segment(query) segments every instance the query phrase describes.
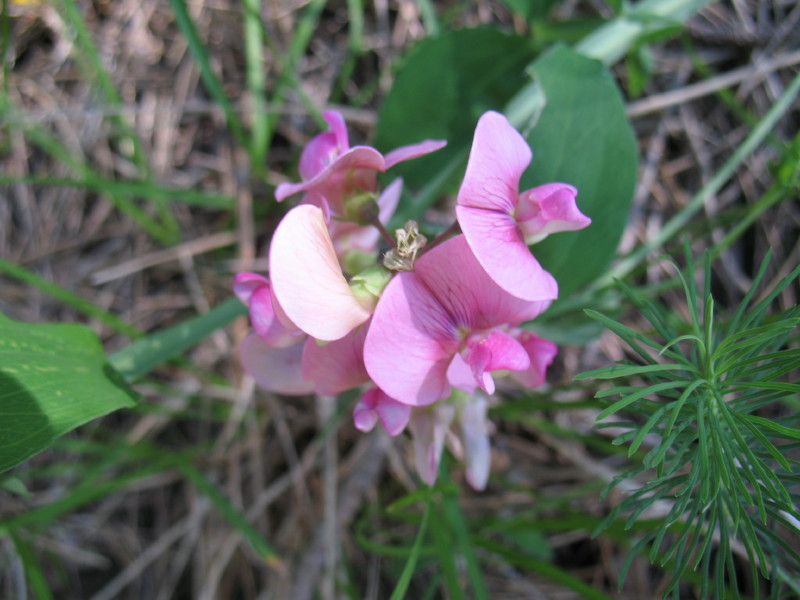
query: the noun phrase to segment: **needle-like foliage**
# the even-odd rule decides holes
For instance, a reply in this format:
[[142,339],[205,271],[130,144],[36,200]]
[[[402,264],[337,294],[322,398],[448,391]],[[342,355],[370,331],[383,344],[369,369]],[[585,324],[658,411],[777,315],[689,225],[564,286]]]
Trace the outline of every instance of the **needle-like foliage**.
[[[704,289],[698,290],[694,282],[694,264],[688,255],[687,277],[678,272],[692,317],[689,323],[676,322],[667,309],[645,300],[623,284],[624,291],[652,325],[656,340],[593,311],[587,312],[623,339],[638,356],[638,364],[626,363],[582,373],[579,379],[613,379],[613,387],[598,392],[597,398],[616,398],[599,415],[600,426],[626,429],[614,442],[629,445],[629,456],[643,456],[606,487],[606,494],[623,480],[637,479],[644,483],[627,494],[598,528],[598,532],[622,517],[629,527],[650,509],[660,508],[667,513],[659,525],[636,541],[620,575],[622,581],[633,557],[649,548],[650,560],[674,573],[663,597],[678,596],[678,585],[689,569],[699,572],[699,598],[739,598],[737,570],[744,560],[751,570],[752,594],[759,598],[759,575],[770,581],[771,596],[778,599],[787,586],[797,593],[800,576],[800,463],[797,459],[800,436],[796,377],[800,363],[797,331],[800,309],[796,306],[780,314],[769,314],[774,299],[800,275],[800,266],[760,301],[754,301],[770,256],[762,264],[752,286],[733,315],[723,322],[718,321],[710,288],[710,261],[706,255]],[[606,420],[616,414],[616,423]]]

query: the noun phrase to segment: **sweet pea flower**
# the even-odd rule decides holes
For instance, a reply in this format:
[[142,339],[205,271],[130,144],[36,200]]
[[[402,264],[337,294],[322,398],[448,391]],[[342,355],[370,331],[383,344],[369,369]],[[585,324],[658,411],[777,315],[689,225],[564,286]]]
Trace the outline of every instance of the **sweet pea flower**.
[[555,298],[558,290],[556,281],[539,263],[529,250],[528,245],[540,241],[551,233],[582,229],[592,221],[578,210],[575,200],[577,192],[574,187],[563,183],[547,184],[519,193],[519,182],[533,155],[528,145],[503,115],[491,111],[484,114],[478,121],[464,179],[458,192],[456,214],[463,233],[481,265],[498,285],[514,296],[531,301]]
[[383,268],[375,268],[368,277],[354,278],[353,286],[345,278],[334,247],[322,208],[302,203],[288,212],[275,231],[270,247],[269,262],[273,293],[288,318],[301,330],[318,340],[331,341],[341,338],[363,323],[370,317],[379,293],[389,276]]
[[303,150],[299,164],[299,171],[303,181],[296,183],[281,183],[274,194],[279,203],[293,194],[301,192],[318,194],[314,199],[307,199],[303,202],[316,202],[321,197],[327,205],[326,210],[337,216],[345,215],[345,199],[364,192],[375,193],[377,186],[377,172],[384,172],[397,164],[432,152],[446,146],[446,141],[426,140],[420,143],[399,148],[383,155],[374,148],[360,145],[350,148],[348,132],[342,115],[336,111],[325,111],[323,116],[330,126],[330,130],[314,137]]
[[399,273],[388,283],[376,307],[365,343],[365,366],[373,381],[392,398],[413,406],[425,406],[448,396],[454,384],[459,388],[467,387],[466,380],[490,394],[495,390],[491,372],[508,370],[526,372],[541,361],[531,358],[529,352],[533,347],[521,341],[522,331],[515,328],[521,323],[535,318],[549,306],[551,300],[529,301],[510,295],[492,280],[474,256],[464,236],[459,235],[430,250],[417,259],[414,270]]
[[255,273],[244,272],[236,275],[233,288],[235,293],[242,303],[248,306],[251,324],[256,334],[267,345],[273,347],[285,347],[295,344],[306,336],[292,324],[284,314],[272,292],[272,287],[268,279]]

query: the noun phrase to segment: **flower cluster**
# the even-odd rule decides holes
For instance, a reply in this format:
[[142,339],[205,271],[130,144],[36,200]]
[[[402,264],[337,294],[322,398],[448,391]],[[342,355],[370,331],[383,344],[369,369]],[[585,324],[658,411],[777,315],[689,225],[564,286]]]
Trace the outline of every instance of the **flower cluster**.
[[[434,483],[446,436],[460,439],[470,485],[481,490],[487,483],[490,459],[486,417],[489,396],[496,390],[494,378],[507,375],[529,388],[542,384],[557,347],[521,326],[541,314],[558,295],[557,283],[527,248],[552,233],[583,228],[591,221],[576,208],[576,189],[567,184],[554,183],[519,192],[519,179],[531,160],[531,151],[522,136],[499,113],[487,112],[478,122],[464,179],[458,193],[456,214],[461,233],[429,243],[412,220],[392,238],[384,228],[400,200],[402,181],[397,179],[378,194],[377,172],[444,147],[444,142],[429,140],[382,155],[370,146],[351,146],[341,114],[326,112],[330,130],[313,138],[302,152],[299,168],[302,182],[277,187],[277,201],[302,192],[300,203],[286,214],[273,235],[269,255],[269,279],[251,272],[237,275],[233,290],[248,307],[253,329],[240,348],[242,364],[261,387],[277,393],[334,395],[360,386],[364,390],[354,409],[354,426],[367,432],[379,422],[391,436],[408,429],[413,438],[417,472],[426,483]],[[376,263],[381,233],[392,248]]]

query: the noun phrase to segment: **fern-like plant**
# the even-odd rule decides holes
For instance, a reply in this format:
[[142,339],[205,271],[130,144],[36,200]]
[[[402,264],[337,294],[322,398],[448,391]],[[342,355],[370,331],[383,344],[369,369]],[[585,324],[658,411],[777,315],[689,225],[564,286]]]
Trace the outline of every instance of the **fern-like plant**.
[[[800,351],[796,329],[800,320],[800,308],[795,306],[777,316],[768,313],[775,298],[800,275],[799,266],[762,300],[754,301],[770,257],[765,258],[751,288],[732,317],[720,323],[710,290],[710,260],[706,254],[704,288],[699,296],[694,280],[695,267],[687,251],[687,277],[678,272],[691,314],[691,323],[675,323],[671,311],[645,300],[623,284],[624,292],[652,325],[657,341],[596,312],[587,313],[622,338],[639,357],[639,364],[625,363],[580,374],[579,379],[613,379],[613,387],[599,391],[597,398],[614,399],[598,416],[599,427],[617,427],[626,430],[614,442],[629,445],[629,456],[643,456],[606,487],[606,494],[623,479],[638,478],[643,486],[628,493],[598,528],[597,534],[615,520],[624,517],[629,528],[655,502],[665,501],[672,505],[666,517],[636,541],[621,571],[621,583],[634,556],[649,549],[650,560],[670,570],[673,575],[663,597],[678,597],[680,584],[689,569],[699,572],[699,598],[739,598],[735,553],[751,565],[754,597],[759,598],[759,574],[770,582],[770,596],[779,599],[800,591],[800,430],[797,374],[800,369]],[[656,438],[657,442],[645,452],[643,443]],[[632,377],[641,384],[627,385]],[[605,421],[614,414],[618,422]]]

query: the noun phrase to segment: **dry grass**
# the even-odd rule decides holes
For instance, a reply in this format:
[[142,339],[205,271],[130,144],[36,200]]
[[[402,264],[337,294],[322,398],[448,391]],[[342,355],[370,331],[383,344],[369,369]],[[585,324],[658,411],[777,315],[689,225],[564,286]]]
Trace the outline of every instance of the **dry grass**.
[[[191,365],[165,367],[152,382],[140,385],[144,406],[160,408],[114,416],[80,434],[114,442],[150,442],[171,450],[205,447],[195,462],[276,548],[282,560],[265,565],[205,497],[175,470],[160,472],[68,513],[30,537],[57,598],[114,599],[312,598],[325,564],[326,523],[340,542],[341,557],[364,598],[385,598],[393,586],[387,561],[365,551],[356,540],[354,522],[363,518],[372,541],[410,543],[415,529],[373,513],[415,486],[406,440],[358,434],[344,417],[335,438],[339,460],[326,471],[335,475],[338,492],[335,517],[324,519],[326,458],[313,399],[280,399],[256,390],[237,365],[234,349],[248,327],[243,319],[190,352]],[[235,213],[173,204],[183,242],[166,249],[113,206],[107,196],[78,187],[37,185],[22,181],[0,188],[0,255],[93,302],[146,332],[167,326],[228,299],[233,272],[263,267],[264,248],[275,222],[270,189],[250,182],[245,161],[200,82],[198,70],[164,0],[81,1],[85,21],[125,104],[122,110],[103,101],[81,70],[61,14],[47,3],[11,4],[11,66],[7,89],[28,120],[55,134],[73,155],[109,179],[131,179],[138,169],[112,134],[107,116],[120,113],[134,126],[156,180],[167,187],[221,192],[237,200]],[[685,48],[675,41],[654,45],[655,73],[642,98],[629,102],[643,157],[634,208],[621,248],[624,253],[653,235],[716,171],[750,129],[714,91],[726,83],[736,103],[757,117],[768,110],[800,63],[800,6],[793,2],[736,0],[708,7],[687,26],[686,41],[716,76],[700,78]],[[621,463],[597,454],[582,443],[529,425],[498,423],[493,436],[493,473],[514,484],[463,497],[468,515],[514,514],[528,510],[533,489],[548,519],[570,511],[602,514],[592,482],[610,478]],[[348,105],[377,83],[365,104],[344,111],[358,137],[368,140],[397,56],[426,33],[416,1],[374,0],[365,9],[365,52],[341,100]],[[733,306],[746,290],[767,247],[776,253],[768,276],[773,283],[800,261],[799,204],[786,202],[769,210],[718,262],[715,284],[724,305]],[[637,560],[622,593],[615,592],[622,551],[613,543],[580,530],[550,536],[555,563],[616,598],[656,598],[667,575]],[[240,110],[246,105],[239,1],[213,0],[189,5],[227,92]],[[304,93],[321,107],[329,97],[347,44],[347,3],[331,0],[296,71]],[[767,143],[705,208],[715,239],[770,186],[776,147]],[[296,96],[283,106],[268,164],[270,185],[292,178],[297,149],[317,131]],[[85,316],[33,287],[2,276],[1,312],[23,321],[85,321]],[[588,392],[568,386],[575,373],[624,356],[625,348],[606,334],[585,348],[563,348],[548,391],[557,399],[573,400]],[[73,173],[32,144],[17,128],[0,129],[3,175],[67,177]],[[537,575],[489,560],[486,575],[492,598],[570,599],[578,596]],[[58,500],[80,481],[89,465],[70,465],[34,480],[29,501],[1,492],[0,520]],[[264,24],[273,46],[265,58],[270,86],[278,78],[272,53],[286,53],[306,1],[264,2]],[[492,25],[524,31],[499,1],[436,3],[459,26]],[[22,569],[7,539],[0,541],[0,596],[11,598]],[[531,415],[570,431],[588,432],[595,416],[588,410]],[[75,460],[64,447],[41,454],[22,470]],[[644,285],[671,279],[674,273],[656,261],[637,280]],[[567,1],[557,11],[561,18],[587,13],[603,3]],[[111,351],[127,342],[97,320],[91,323]],[[795,109],[775,131],[784,140],[797,133],[800,116]],[[784,307],[796,304],[798,290],[789,288],[780,299]],[[678,294],[666,297],[681,312]],[[422,565],[423,580],[434,568]]]

